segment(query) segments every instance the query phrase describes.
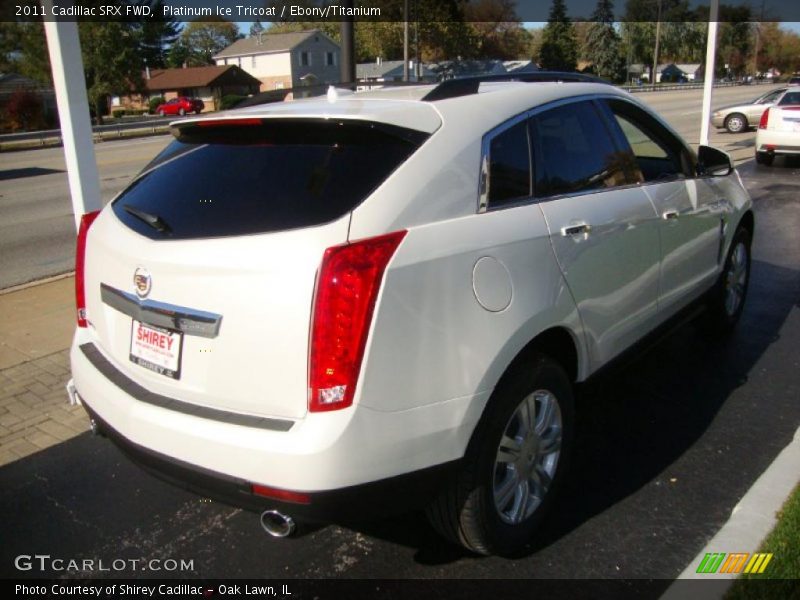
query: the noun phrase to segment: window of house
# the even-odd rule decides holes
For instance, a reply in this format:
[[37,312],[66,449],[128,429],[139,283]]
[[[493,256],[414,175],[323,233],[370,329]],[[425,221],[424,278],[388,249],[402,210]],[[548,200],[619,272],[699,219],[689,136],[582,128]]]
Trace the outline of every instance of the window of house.
[[530,196],[530,160],[528,135],[526,122],[522,121],[495,136],[490,142],[489,155],[489,182],[488,203],[492,208],[513,202]]
[[303,66],[311,66],[311,53],[307,51],[304,51],[300,53],[300,65]]
[[531,121],[536,169],[535,194],[540,197],[604,189],[627,184],[633,160],[630,152],[620,152],[615,145],[602,115],[591,102],[579,102],[557,107],[535,115]]
[[326,65],[329,66],[335,66],[336,64],[336,56],[334,52],[326,52]]

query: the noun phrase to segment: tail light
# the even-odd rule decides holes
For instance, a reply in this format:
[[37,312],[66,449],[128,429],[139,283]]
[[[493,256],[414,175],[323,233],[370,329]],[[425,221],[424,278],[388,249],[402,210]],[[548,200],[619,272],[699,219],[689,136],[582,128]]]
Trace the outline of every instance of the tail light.
[[352,404],[376,300],[386,266],[406,234],[405,230],[329,248],[325,251],[318,277],[314,301],[309,362],[309,412],[319,412],[343,409]]
[[767,129],[768,124],[769,120],[769,114],[770,110],[768,107],[763,113],[760,119],[759,125],[759,129]]
[[89,229],[91,225],[100,213],[100,211],[95,211],[82,215],[77,238],[75,273],[75,284],[77,315],[77,326],[83,328],[87,327],[86,310],[85,281],[85,257],[86,243]]

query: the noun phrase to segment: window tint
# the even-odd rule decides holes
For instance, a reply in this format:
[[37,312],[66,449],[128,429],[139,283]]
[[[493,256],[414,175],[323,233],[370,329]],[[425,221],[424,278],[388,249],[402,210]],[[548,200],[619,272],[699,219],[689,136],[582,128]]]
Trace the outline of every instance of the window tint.
[[671,134],[652,117],[642,110],[624,101],[609,100],[608,105],[611,109],[626,144],[635,159],[635,165],[633,181],[642,182],[661,181],[684,177],[691,172],[691,161],[681,142]]
[[778,90],[767,94],[759,99],[757,103],[774,103],[778,97],[782,94],[784,90]]
[[526,122],[522,121],[494,137],[490,142],[489,159],[489,193],[488,198],[490,207],[509,203],[521,198],[530,197],[530,159],[528,135]]
[[788,105],[796,105],[800,104],[800,92],[787,92],[781,99],[778,104],[781,106]]
[[[426,134],[400,128],[361,122],[281,120],[246,126],[186,127],[180,137],[164,150],[113,204],[114,213],[130,228],[153,239],[189,239],[271,232],[318,225],[339,218],[359,204],[427,138]],[[157,216],[166,227],[155,228],[146,224],[147,215]]]
[[534,116],[532,120],[536,181],[535,190],[537,197],[607,188],[627,184],[626,169],[630,169],[630,154],[617,151],[601,115],[590,101],[561,106]]

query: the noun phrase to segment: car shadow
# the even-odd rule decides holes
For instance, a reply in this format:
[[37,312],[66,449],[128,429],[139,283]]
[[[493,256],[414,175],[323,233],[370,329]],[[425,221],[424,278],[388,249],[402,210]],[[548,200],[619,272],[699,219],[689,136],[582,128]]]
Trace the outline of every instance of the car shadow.
[[[753,369],[767,350],[778,338],[780,330],[789,313],[798,303],[800,275],[797,271],[754,260],[748,302],[737,330],[730,337],[716,338],[705,333],[698,320],[679,326],[658,342],[611,372],[597,377],[579,388],[575,446],[571,468],[554,509],[520,559],[554,544],[595,517],[654,481],[669,485],[670,477],[666,475],[672,465],[699,441],[734,391],[747,383]],[[413,513],[375,522],[347,525],[365,534],[415,548],[415,559],[419,564],[434,565],[446,564],[471,555],[458,547],[442,544],[421,513]],[[761,407],[753,405],[741,419],[757,422]],[[741,485],[746,489],[752,483],[750,470],[743,468]],[[716,516],[725,520],[731,508],[721,508]],[[793,429],[789,428],[784,434],[790,439]]]

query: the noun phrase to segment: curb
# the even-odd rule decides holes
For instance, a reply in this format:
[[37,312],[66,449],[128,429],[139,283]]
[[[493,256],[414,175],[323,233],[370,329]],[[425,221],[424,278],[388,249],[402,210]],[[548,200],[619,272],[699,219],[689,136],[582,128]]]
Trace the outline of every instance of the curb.
[[74,276],[75,272],[73,270],[68,272],[32,281],[6,288],[0,290],[0,296],[38,286],[57,281]]
[[734,508],[728,521],[689,564],[662,596],[660,600],[682,600],[686,598],[687,582],[694,580],[715,581],[713,590],[704,588],[706,598],[722,598],[739,575],[735,573],[700,574],[695,571],[706,553],[721,552],[755,552],[777,523],[776,515],[800,480],[800,427],[792,440],[780,453],[764,473],[760,476]]

